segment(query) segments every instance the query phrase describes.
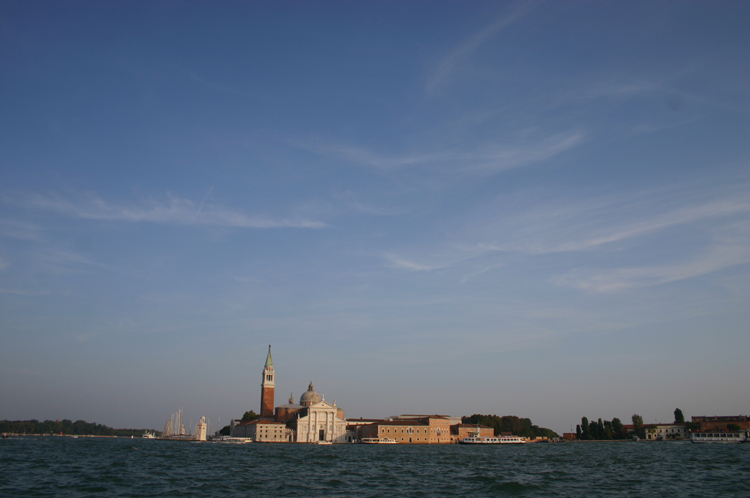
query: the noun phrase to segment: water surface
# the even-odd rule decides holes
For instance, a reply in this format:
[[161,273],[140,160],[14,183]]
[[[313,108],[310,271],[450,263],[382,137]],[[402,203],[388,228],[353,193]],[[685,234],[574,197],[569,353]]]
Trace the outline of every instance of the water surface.
[[573,443],[490,446],[432,445],[417,446],[256,444],[238,445],[113,438],[23,437],[0,440],[0,496],[76,497],[91,496],[165,497],[169,496],[252,497],[298,496],[302,497],[401,496],[405,497],[456,496],[525,496],[556,497],[611,496],[750,497],[750,444],[704,445],[677,442]]

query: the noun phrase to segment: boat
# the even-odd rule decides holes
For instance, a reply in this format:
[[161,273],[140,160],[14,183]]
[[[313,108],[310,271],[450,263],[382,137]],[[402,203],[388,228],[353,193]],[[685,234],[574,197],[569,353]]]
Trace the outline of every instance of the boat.
[[185,441],[195,441],[197,436],[186,432],[182,417],[182,408],[170,416],[172,417],[167,420],[161,437],[157,438],[162,440]]
[[379,438],[375,437],[376,438],[362,438],[360,441],[361,444],[397,444],[397,441],[394,439],[383,438]]
[[155,439],[156,437],[156,436],[155,432],[151,431],[146,431],[142,434],[142,438],[151,439]]
[[478,426],[476,430],[468,436],[458,440],[458,444],[525,444],[526,442],[524,437],[508,435],[504,435],[499,437],[495,436],[489,437],[480,435],[480,429]]
[[699,432],[691,433],[690,440],[694,443],[722,443],[726,444],[731,443],[745,443],[749,440],[748,436],[750,431],[746,431],[740,432],[716,432],[712,433],[708,432]]
[[241,444],[250,443],[254,442],[252,438],[238,437],[224,436],[210,440],[215,443],[226,444]]
[[483,437],[474,435],[466,437],[458,441],[459,444],[525,444],[526,442],[525,438],[518,436]]
[[330,445],[333,443],[330,441],[321,440],[316,443],[319,445]]

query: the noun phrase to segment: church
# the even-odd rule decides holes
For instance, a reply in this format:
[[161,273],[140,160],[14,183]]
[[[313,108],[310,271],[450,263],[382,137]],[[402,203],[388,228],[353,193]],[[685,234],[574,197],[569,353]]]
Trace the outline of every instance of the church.
[[263,372],[263,380],[261,386],[261,395],[260,418],[250,423],[232,419],[231,432],[232,437],[245,437],[257,442],[287,442],[310,443],[326,442],[337,443],[351,442],[352,438],[346,431],[347,423],[344,414],[344,410],[337,406],[335,402],[329,403],[315,391],[312,381],[301,396],[298,404],[294,404],[294,398],[290,396],[288,404],[274,407],[275,393],[275,374],[271,352],[270,344]]

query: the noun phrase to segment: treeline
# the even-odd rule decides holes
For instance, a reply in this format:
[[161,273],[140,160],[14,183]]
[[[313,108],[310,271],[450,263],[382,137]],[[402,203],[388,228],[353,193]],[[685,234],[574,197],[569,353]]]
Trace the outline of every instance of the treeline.
[[143,429],[114,429],[104,425],[94,423],[90,423],[80,420],[73,422],[68,419],[55,421],[47,420],[41,422],[37,420],[17,421],[0,420],[0,432],[4,433],[27,434],[53,434],[74,435],[111,436],[140,436],[146,431]]
[[629,437],[622,423],[619,418],[613,418],[611,422],[607,420],[603,421],[600,417],[598,420],[589,422],[587,417],[582,417],[581,424],[576,426],[576,435],[579,440],[604,440],[625,439]]
[[527,418],[520,418],[516,416],[510,416],[484,415],[475,414],[469,417],[462,417],[462,423],[474,425],[478,424],[493,428],[496,436],[502,433],[508,433],[533,439],[539,437],[543,437],[554,438],[559,437],[557,433],[547,428],[541,428],[535,425]]
[[[581,424],[576,426],[576,431],[577,439],[582,440],[605,440],[626,439],[635,435],[639,437],[645,437],[646,432],[656,432],[656,426],[652,425],[644,426],[643,417],[638,414],[633,414],[631,418],[633,427],[632,433],[628,433],[621,422],[618,418],[613,418],[612,421],[603,421],[600,417],[598,420],[590,422],[586,417],[582,417]],[[687,430],[697,430],[697,424],[685,422],[683,413],[680,408],[676,408],[674,412],[674,424],[684,423]]]

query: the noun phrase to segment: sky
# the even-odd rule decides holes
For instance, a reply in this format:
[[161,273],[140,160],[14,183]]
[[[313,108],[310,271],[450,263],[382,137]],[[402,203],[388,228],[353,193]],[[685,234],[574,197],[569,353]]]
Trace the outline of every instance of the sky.
[[272,345],[278,406],[302,394],[309,384],[353,418],[375,418],[410,413],[518,415],[561,433],[575,428],[581,417],[670,422],[677,406],[688,416],[748,414],[750,315],[750,3],[737,1],[520,2],[450,1],[62,2],[5,0],[0,9],[0,419],[80,419],[116,427],[160,428],[181,407],[187,420],[211,419],[214,429],[260,406],[260,386],[268,345]]

